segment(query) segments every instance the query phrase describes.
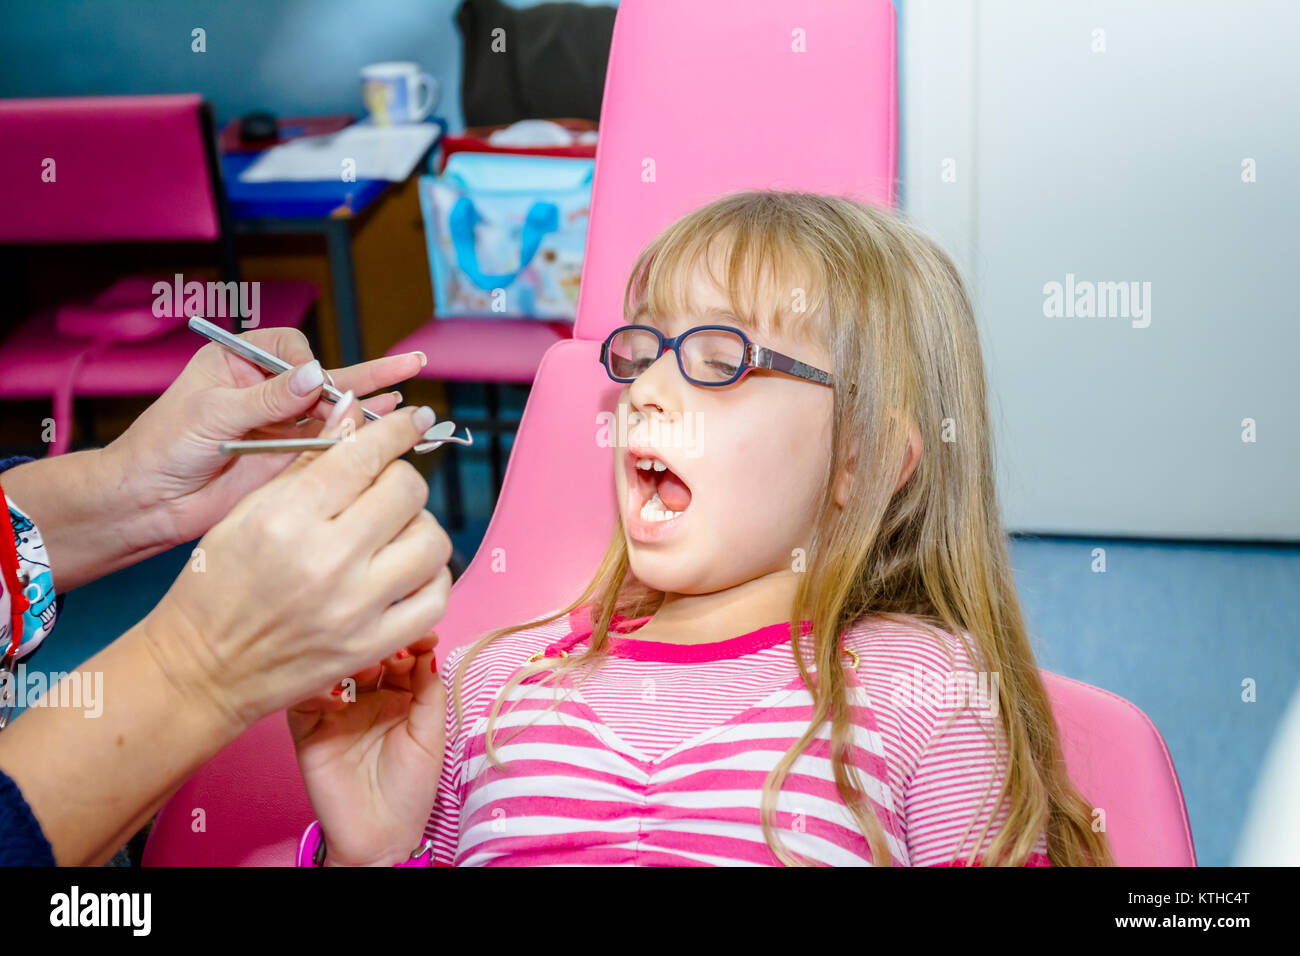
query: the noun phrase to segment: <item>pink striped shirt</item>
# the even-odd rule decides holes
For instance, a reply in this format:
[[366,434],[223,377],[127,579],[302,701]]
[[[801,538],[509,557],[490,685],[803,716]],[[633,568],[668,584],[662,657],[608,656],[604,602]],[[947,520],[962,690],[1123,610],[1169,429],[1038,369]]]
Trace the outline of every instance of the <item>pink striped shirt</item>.
[[[566,694],[537,684],[537,677],[518,686],[496,714],[494,739],[507,771],[492,767],[485,754],[485,730],[492,701],[508,679],[539,651],[553,655],[585,643],[591,632],[588,608],[550,624],[506,635],[482,650],[465,675],[463,724],[458,733],[450,689],[468,645],[452,650],[438,670],[448,690],[447,743],[438,794],[426,830],[439,865],[780,865],[763,838],[759,812],[763,780],[811,723],[812,699],[793,660],[788,621],[720,642],[691,645],[650,642],[610,632],[611,656]],[[976,671],[967,639],[941,633],[941,641],[919,628],[875,620],[847,631],[844,660],[853,717],[853,758],[896,865],[943,865],[965,856],[991,813],[1005,769],[1005,739],[996,713],[997,685]],[[774,821],[781,843],[796,853],[823,865],[871,865],[871,850],[834,786],[827,722],[796,762],[780,788]],[[616,617],[613,628],[626,635],[649,620]],[[1045,837],[1041,833],[1029,865],[1047,865]],[[1003,805],[981,846],[986,850],[1008,813]]]

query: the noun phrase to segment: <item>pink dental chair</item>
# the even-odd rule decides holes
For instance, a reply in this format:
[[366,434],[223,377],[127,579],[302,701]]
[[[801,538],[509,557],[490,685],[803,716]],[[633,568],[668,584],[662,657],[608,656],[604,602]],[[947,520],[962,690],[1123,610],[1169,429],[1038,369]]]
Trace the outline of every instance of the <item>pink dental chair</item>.
[[[889,0],[862,0],[852,3],[799,0],[748,0],[743,4],[672,0],[622,0],[617,15],[604,95],[588,247],[574,338],[551,345],[540,364],[511,455],[499,501],[478,553],[454,586],[447,614],[438,624],[441,656],[491,630],[557,609],[582,592],[617,521],[611,449],[597,443],[597,415],[615,408],[619,390],[597,362],[599,343],[622,320],[621,293],[636,255],[645,242],[679,215],[727,191],[763,187],[824,191],[889,205],[895,202],[897,126],[894,10]],[[299,836],[314,816],[305,795],[282,713],[264,719],[179,788],[156,818],[145,852],[145,865],[292,865]],[[1105,809],[1107,832],[1120,865],[1196,865],[1180,785],[1162,737],[1146,716],[1122,697],[1045,672],[1072,779],[1094,806]],[[805,30],[808,53],[791,52],[793,29]],[[644,160],[654,159],[656,181],[642,182]],[[194,832],[200,808],[206,829]]]

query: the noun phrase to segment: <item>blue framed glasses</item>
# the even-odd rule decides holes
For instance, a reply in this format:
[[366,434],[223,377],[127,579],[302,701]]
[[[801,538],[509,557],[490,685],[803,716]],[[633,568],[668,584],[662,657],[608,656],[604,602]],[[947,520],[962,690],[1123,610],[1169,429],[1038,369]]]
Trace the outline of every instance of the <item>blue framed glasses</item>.
[[680,372],[687,381],[702,387],[721,387],[735,383],[754,368],[769,369],[819,384],[833,385],[832,375],[791,357],[753,343],[740,329],[722,325],[705,325],[692,328],[673,338],[666,337],[657,328],[647,325],[627,325],[614,329],[601,346],[600,360],[612,380],[622,383],[632,383],[668,349],[675,351]]

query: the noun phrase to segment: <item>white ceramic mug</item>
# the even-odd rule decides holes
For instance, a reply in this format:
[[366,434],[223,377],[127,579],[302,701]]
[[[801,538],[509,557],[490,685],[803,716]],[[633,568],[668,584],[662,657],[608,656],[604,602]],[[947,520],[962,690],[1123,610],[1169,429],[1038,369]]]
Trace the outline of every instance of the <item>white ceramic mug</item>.
[[361,69],[363,101],[375,125],[388,125],[421,122],[431,113],[438,99],[438,84],[434,77],[421,71],[415,62],[388,62],[369,65]]

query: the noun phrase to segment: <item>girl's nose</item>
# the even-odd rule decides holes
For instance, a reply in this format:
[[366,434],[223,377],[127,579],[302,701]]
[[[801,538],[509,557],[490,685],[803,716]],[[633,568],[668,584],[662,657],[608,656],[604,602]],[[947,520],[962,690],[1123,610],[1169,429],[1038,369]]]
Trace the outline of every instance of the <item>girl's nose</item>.
[[684,385],[686,380],[682,378],[676,354],[672,349],[665,349],[662,355],[657,359],[631,383],[631,388],[635,393],[639,388],[642,392],[662,387],[670,380],[675,377]]

